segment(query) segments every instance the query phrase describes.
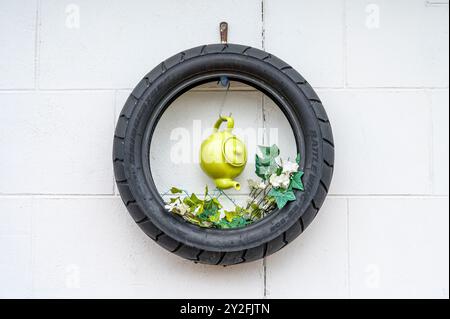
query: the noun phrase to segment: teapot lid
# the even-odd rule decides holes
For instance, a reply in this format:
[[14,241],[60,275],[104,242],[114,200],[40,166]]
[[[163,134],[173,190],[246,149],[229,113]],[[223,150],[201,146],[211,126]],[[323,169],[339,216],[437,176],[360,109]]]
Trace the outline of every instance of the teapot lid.
[[235,136],[229,136],[223,143],[222,148],[222,152],[226,160],[230,165],[238,167],[245,165],[247,160],[247,154],[245,144],[239,139]]

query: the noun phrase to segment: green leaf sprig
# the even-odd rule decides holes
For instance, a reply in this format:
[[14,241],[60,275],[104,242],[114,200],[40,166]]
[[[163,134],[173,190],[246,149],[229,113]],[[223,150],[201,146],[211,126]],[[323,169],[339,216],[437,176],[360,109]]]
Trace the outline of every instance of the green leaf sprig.
[[284,208],[289,202],[296,200],[295,191],[304,191],[304,185],[302,179],[305,173],[298,169],[301,161],[300,154],[297,155],[295,162],[284,162],[279,158],[280,150],[276,145],[269,146],[258,146],[262,156],[256,154],[255,161],[255,172],[262,180],[261,182],[249,181],[251,190],[248,204],[244,207],[236,205],[233,211],[224,210],[218,198],[225,192],[221,191],[217,197],[217,189],[212,195],[206,186],[202,200],[195,193],[189,194],[185,191],[176,187],[170,189],[171,196],[166,207],[171,212],[179,215],[187,221],[202,227],[224,229],[232,229],[246,226],[262,218],[268,214],[276,207],[280,209]]

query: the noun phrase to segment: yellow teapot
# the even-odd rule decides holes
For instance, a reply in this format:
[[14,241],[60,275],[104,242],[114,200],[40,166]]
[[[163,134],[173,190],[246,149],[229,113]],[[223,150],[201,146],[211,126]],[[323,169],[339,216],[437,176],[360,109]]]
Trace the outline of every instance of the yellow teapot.
[[[200,153],[200,165],[204,172],[214,180],[216,186],[221,189],[227,189],[233,187],[237,190],[240,190],[240,184],[233,179],[242,173],[245,167],[247,160],[247,150],[245,144],[232,133],[234,126],[234,118],[221,115],[215,124],[213,133],[202,143]],[[220,126],[223,122],[227,122],[227,127],[224,131],[219,131]]]

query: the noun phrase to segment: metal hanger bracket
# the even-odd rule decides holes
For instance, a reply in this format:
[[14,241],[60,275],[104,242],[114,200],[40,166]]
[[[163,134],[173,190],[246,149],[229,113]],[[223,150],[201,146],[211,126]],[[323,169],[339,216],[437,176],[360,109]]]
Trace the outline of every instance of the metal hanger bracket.
[[227,44],[228,42],[228,23],[226,22],[221,22],[219,27],[220,33],[220,39],[222,44]]

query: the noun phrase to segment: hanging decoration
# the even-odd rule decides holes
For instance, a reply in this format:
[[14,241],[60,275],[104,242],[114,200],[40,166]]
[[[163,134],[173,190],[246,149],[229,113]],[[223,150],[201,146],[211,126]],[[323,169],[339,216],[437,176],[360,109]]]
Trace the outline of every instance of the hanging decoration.
[[[124,204],[137,225],[150,237],[167,250],[191,261],[214,265],[231,265],[254,261],[270,255],[283,248],[301,234],[314,219],[325,200],[331,183],[334,169],[334,145],[331,124],[319,97],[306,79],[288,64],[272,54],[249,46],[227,43],[228,24],[223,21],[220,25],[220,43],[200,46],[185,50],[165,60],[145,75],[132,91],[119,116],[114,137],[113,160],[116,183]],[[175,99],[189,90],[209,82],[217,82],[225,89],[223,103],[232,82],[246,84],[267,95],[286,116],[295,139],[296,152],[301,153],[294,159],[281,159],[278,146],[260,146],[255,159],[255,178],[248,181],[248,198],[242,202],[237,203],[225,192],[230,188],[243,192],[238,177],[245,169],[247,162],[247,146],[233,133],[234,121],[231,115],[222,117],[223,102],[219,109],[219,118],[214,127],[214,132],[201,145],[201,167],[214,183],[216,188],[195,194],[174,186],[161,196],[153,178],[150,157],[155,128],[163,114]],[[220,131],[220,126],[225,123],[226,127]]]
[[[243,205],[238,205],[222,190],[231,187],[240,190],[240,185],[231,179],[241,174],[246,162],[246,147],[236,136],[230,134],[235,121],[230,117],[221,117],[214,126],[216,132],[203,142],[201,150],[201,166],[206,173],[213,178],[217,188],[211,193],[206,185],[203,196],[199,197],[195,194],[175,187],[171,188],[169,198],[165,207],[170,212],[181,216],[189,222],[202,227],[225,229],[244,227],[270,214],[275,208],[282,209],[288,202],[296,200],[295,191],[304,191],[302,179],[304,172],[299,170],[300,154],[294,161],[284,160],[279,157],[280,151],[276,144],[270,147],[259,146],[262,156],[255,155],[255,173],[261,180],[249,180],[248,185],[250,193],[248,198]],[[225,197],[234,204],[234,209],[229,211],[224,209],[220,197]],[[227,130],[218,133],[218,128],[223,121],[227,121],[228,125]]]
[[[233,179],[240,175],[244,169],[247,161],[247,150],[245,145],[237,136],[232,133],[234,126],[234,118],[227,116],[221,116],[214,125],[213,132],[201,145],[200,158],[200,165],[204,172],[213,179],[216,186],[221,189],[226,189],[234,187],[236,190],[240,190],[240,184]],[[225,130],[219,131],[220,125],[224,122],[228,123]]]

